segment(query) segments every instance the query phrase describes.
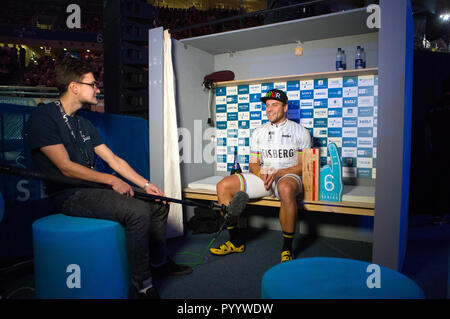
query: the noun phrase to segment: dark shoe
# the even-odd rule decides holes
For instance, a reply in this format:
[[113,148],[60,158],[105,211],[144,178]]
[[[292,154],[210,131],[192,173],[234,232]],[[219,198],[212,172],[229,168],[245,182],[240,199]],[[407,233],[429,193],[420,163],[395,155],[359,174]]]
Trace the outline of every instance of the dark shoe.
[[168,258],[166,264],[162,266],[158,267],[151,267],[152,274],[169,275],[186,275],[192,273],[192,268],[186,265],[179,265],[175,263],[175,262]]
[[161,299],[155,287],[150,287],[152,288],[148,288],[145,293],[138,292],[136,289],[133,289],[133,299]]

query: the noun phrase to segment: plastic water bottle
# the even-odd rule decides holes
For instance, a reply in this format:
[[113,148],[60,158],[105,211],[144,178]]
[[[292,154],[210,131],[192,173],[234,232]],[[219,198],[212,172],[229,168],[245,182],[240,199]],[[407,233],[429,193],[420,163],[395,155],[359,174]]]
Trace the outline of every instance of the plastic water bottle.
[[357,50],[355,56],[355,69],[362,69],[363,67],[363,60],[361,51],[361,47],[359,46],[357,46]]
[[366,58],[365,51],[363,47],[361,47],[361,55],[363,62],[363,68],[366,68]]
[[346,57],[345,50],[342,50],[342,56],[343,70],[346,70],[347,69],[346,65],[347,67],[346,61]]
[[343,65],[343,59],[341,47],[340,49],[339,47],[336,56],[336,69],[337,71],[341,71],[344,70]]

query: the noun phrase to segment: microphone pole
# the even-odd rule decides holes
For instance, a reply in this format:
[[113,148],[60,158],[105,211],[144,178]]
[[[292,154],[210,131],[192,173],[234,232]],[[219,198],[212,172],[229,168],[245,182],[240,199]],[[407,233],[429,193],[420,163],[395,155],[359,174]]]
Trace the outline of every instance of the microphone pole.
[[215,234],[212,241],[210,242],[214,242],[218,237],[224,229],[226,224],[229,220],[231,216],[232,215],[228,213],[228,209],[227,206],[223,205],[222,206],[222,210],[224,214],[223,216],[224,220],[219,229]]
[[222,208],[224,220],[218,231],[216,233],[214,237],[213,242],[218,237],[225,227],[226,223],[228,222],[231,217],[239,217],[244,210],[249,200],[248,194],[242,191],[238,191],[233,197],[228,206],[222,204]]
[[[44,174],[40,172],[32,171],[7,165],[0,165],[0,173],[2,173],[40,180],[67,185],[80,188],[91,188],[112,189],[110,185],[87,181],[62,175],[56,175]],[[201,207],[209,209],[220,208],[221,206],[213,202],[210,204],[205,204],[193,201],[176,199],[162,196],[144,193],[146,192],[133,189],[135,198],[146,200],[158,200],[176,203],[189,206]]]

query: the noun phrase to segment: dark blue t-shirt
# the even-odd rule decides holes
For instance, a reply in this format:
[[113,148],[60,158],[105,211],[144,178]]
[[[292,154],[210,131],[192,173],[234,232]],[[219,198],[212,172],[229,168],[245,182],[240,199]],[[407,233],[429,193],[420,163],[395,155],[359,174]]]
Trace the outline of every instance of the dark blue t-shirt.
[[[62,175],[60,171],[40,149],[46,146],[61,144],[64,146],[68,153],[70,160],[84,166],[89,167],[89,161],[93,164],[95,156],[94,149],[97,146],[103,144],[103,142],[97,131],[90,121],[78,115],[72,116],[67,116],[70,125],[75,136],[75,138],[71,135],[70,131],[64,120],[57,104],[53,103],[49,103],[39,107],[30,117],[27,126],[28,141],[31,149],[33,162],[37,169],[42,172],[47,174]],[[49,195],[62,190],[67,190],[70,186],[59,184],[46,182],[47,190]]]

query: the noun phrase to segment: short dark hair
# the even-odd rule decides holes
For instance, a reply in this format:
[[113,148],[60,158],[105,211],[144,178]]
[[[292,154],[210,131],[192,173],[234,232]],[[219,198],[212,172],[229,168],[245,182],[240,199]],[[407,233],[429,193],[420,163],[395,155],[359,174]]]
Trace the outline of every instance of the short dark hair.
[[61,95],[65,93],[70,83],[76,81],[80,81],[83,76],[88,73],[93,73],[93,69],[89,64],[82,61],[71,58],[67,58],[60,63],[55,67],[55,84],[58,90]]

